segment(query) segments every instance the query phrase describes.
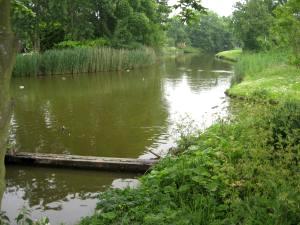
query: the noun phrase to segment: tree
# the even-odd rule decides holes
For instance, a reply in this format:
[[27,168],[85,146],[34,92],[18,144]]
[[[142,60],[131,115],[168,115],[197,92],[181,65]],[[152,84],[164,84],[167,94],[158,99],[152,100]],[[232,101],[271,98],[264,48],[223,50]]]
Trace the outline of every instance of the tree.
[[180,11],[179,15],[182,21],[186,23],[189,23],[196,19],[199,12],[206,12],[206,8],[202,6],[201,1],[202,0],[179,0],[177,4],[175,5],[174,6],[175,9],[180,9]]
[[16,49],[16,43],[15,38],[11,30],[10,25],[10,0],[0,0],[0,63],[0,203],[1,201],[4,188],[4,177],[5,173],[4,158],[6,151],[6,140],[8,129],[8,124],[10,120],[11,112],[11,108],[9,98],[9,88],[11,73],[14,61]]
[[232,22],[235,33],[238,39],[242,41],[245,49],[253,50],[268,49],[270,46],[270,28],[274,22],[274,17],[272,13],[273,7],[275,6],[274,1],[266,0],[249,0],[243,3],[239,2],[235,5],[235,10],[233,13]]
[[168,41],[172,41],[174,46],[176,46],[181,43],[188,43],[190,42],[187,31],[187,26],[182,22],[178,16],[174,16],[176,17],[171,18],[169,22],[167,33],[168,38],[171,39]]
[[[103,39],[110,43],[115,47],[125,47],[147,45],[155,47],[161,46],[164,41],[166,23],[171,9],[168,5],[166,0],[64,0],[12,0],[13,5],[12,9],[13,27],[14,31],[21,40],[24,51],[44,51],[53,47],[57,44],[63,41],[82,41],[94,39]],[[197,10],[203,10],[199,0],[181,0],[176,7],[181,9],[182,20],[190,21]]]
[[279,37],[279,42],[282,44],[288,45],[288,46],[292,47],[293,53],[295,57],[295,62],[293,62],[299,66],[300,66],[300,2],[297,0],[289,0],[287,3],[280,6],[276,8],[275,12],[276,18],[276,23],[273,29],[273,34],[277,37]]
[[209,52],[216,52],[233,48],[233,36],[231,31],[229,22],[226,18],[220,17],[215,13],[209,12],[205,15],[199,15],[199,20],[194,22],[188,27],[188,31],[189,37],[191,41],[192,46],[202,49]]

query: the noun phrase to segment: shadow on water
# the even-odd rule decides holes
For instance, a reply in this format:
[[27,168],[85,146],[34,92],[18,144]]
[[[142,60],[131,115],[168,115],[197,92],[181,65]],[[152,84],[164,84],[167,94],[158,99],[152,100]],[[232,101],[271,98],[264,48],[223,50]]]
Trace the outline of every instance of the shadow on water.
[[105,190],[116,179],[123,179],[136,177],[139,174],[120,173],[116,173],[93,171],[57,169],[24,167],[16,166],[7,166],[6,183],[7,187],[4,194],[3,201],[2,210],[7,212],[7,216],[12,219],[16,217],[23,206],[31,210],[31,215],[33,219],[38,219],[42,216],[46,216],[50,218],[52,224],[59,224],[64,221],[67,224],[74,224],[82,217],[90,215],[93,213],[96,206],[98,193]]

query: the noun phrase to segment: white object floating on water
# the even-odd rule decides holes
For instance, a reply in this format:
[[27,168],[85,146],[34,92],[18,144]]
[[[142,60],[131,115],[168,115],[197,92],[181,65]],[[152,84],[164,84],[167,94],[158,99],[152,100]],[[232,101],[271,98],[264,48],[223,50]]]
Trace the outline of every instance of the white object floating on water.
[[222,70],[213,70],[210,72],[219,73],[225,73],[232,74],[233,72],[234,71]]
[[192,69],[186,69],[187,72],[192,72]]
[[127,68],[126,72],[130,72],[129,68],[128,70]]
[[141,184],[139,180],[135,179],[120,179],[122,178],[113,180],[111,187],[114,189],[124,189],[128,188],[133,189],[137,189],[140,185]]
[[19,89],[24,89],[26,87],[22,86],[19,86]]
[[196,71],[201,72],[205,70],[199,69]]
[[66,78],[67,77],[62,77],[62,81],[63,79],[65,82]]

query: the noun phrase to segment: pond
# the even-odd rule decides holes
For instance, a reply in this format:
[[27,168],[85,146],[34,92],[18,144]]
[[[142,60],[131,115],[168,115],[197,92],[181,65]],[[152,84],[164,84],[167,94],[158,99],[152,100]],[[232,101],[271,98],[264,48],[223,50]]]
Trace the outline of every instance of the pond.
[[[17,151],[30,152],[68,154],[114,157],[149,158],[155,157],[149,150],[164,156],[170,147],[174,146],[178,135],[178,129],[188,131],[194,126],[202,129],[206,128],[219,118],[227,115],[228,100],[223,92],[229,87],[232,74],[232,65],[215,59],[209,55],[184,55],[173,59],[169,59],[150,67],[130,71],[94,74],[84,74],[76,76],[65,76],[13,79],[11,88],[14,106],[9,135],[10,143]],[[26,167],[11,166],[7,168],[6,181],[7,185],[2,201],[2,210],[6,211],[10,218],[14,218],[18,210],[24,205],[31,210],[33,217],[48,216],[54,224],[61,222],[72,224],[82,216],[91,214],[96,204],[95,196],[114,180],[118,178],[124,178],[135,177],[135,174],[127,174],[55,169],[45,169]],[[183,122],[189,126],[180,126]]]

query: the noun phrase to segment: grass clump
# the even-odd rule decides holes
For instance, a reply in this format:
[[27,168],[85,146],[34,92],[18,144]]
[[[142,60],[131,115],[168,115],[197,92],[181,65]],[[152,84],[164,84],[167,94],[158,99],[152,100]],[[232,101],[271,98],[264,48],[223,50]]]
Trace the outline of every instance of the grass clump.
[[35,53],[23,55],[17,55],[16,64],[13,72],[13,76],[18,77],[28,76],[47,75],[70,74],[89,73],[93,73],[105,71],[114,71],[132,69],[156,63],[156,56],[154,50],[147,48],[133,50],[115,49],[104,47],[83,47],[79,48],[58,50],[50,50],[43,53],[44,54]]
[[[179,156],[170,156],[163,160],[147,175],[142,178],[142,186],[136,190],[109,190],[101,195],[97,213],[93,216],[82,220],[80,225],[93,224],[193,224],[296,224],[300,221],[300,188],[299,153],[300,145],[298,141],[287,144],[284,148],[278,148],[277,142],[282,139],[281,133],[273,129],[280,120],[287,126],[285,131],[292,135],[299,133],[299,125],[289,125],[290,121],[297,121],[300,112],[298,106],[293,106],[297,112],[290,112],[287,105],[254,105],[254,103],[243,103],[242,108],[229,122],[221,122],[211,127],[204,133],[194,136]],[[283,110],[288,114],[284,117],[280,116]]]
[[232,50],[220,52],[216,54],[216,57],[220,59],[236,62],[240,57],[241,53],[242,55],[242,50],[240,49],[234,49],[236,50]]
[[262,100],[279,101],[287,101],[290,99],[300,101],[300,85],[299,68],[289,64],[288,53],[283,51],[283,52],[276,51],[278,52],[252,53],[246,53],[241,57],[239,61],[235,66],[235,75],[232,88],[228,91],[228,95],[246,98]]
[[191,47],[190,46],[188,47],[183,48],[183,52],[188,54],[193,53],[193,54],[197,54],[201,53],[201,50],[199,48]]

